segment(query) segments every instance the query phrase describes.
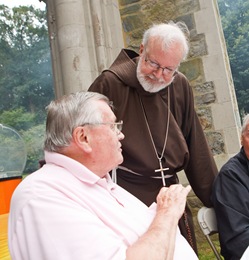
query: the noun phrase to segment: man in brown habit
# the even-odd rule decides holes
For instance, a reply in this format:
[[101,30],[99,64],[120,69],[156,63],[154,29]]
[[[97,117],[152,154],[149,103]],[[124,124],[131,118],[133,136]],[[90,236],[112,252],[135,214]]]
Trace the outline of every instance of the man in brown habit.
[[[176,23],[170,22],[166,24],[154,25],[145,32],[140,47],[139,54],[131,50],[123,49],[109,69],[105,70],[93,83],[88,90],[99,92],[109,97],[114,103],[117,120],[124,120],[123,131],[125,138],[122,142],[124,161],[116,170],[111,177],[116,178],[118,184],[133,194],[147,205],[155,201],[161,186],[169,186],[178,182],[177,172],[184,170],[191,186],[195,193],[205,206],[211,207],[210,195],[212,182],[217,174],[217,168],[207,143],[201,126],[194,108],[194,100],[192,90],[186,77],[178,71],[178,67],[188,54],[189,48],[187,36],[188,30],[185,24],[181,22]],[[179,223],[180,230],[197,253],[197,251],[191,212],[187,206],[185,212]]]

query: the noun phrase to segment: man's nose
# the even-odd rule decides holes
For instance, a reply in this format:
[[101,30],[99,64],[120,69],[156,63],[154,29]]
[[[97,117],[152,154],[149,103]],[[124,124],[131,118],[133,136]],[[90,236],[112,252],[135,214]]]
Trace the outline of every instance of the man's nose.
[[118,135],[118,139],[121,140],[122,140],[126,137],[125,136],[121,130]]
[[153,72],[153,75],[158,79],[160,79],[163,75],[163,68],[159,68]]

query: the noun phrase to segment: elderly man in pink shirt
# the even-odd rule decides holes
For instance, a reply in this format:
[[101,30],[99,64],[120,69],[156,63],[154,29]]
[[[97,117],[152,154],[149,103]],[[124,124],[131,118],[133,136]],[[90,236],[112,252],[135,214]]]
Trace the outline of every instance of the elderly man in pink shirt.
[[163,187],[157,197],[157,202],[148,207],[132,195],[114,183],[109,176],[109,172],[123,161],[121,141],[124,137],[121,131],[122,122],[117,122],[108,99],[101,94],[88,92],[79,92],[51,102],[47,109],[46,137],[44,146],[46,163],[43,167],[24,179],[16,189],[12,197],[9,218],[8,242],[12,260],[50,260],[115,259],[119,260],[128,259],[154,260],[159,259],[197,259],[196,255],[185,239],[181,235],[178,229],[178,221],[183,213],[186,201],[186,197],[190,190],[189,186],[185,188],[181,185],[173,185],[169,188]]

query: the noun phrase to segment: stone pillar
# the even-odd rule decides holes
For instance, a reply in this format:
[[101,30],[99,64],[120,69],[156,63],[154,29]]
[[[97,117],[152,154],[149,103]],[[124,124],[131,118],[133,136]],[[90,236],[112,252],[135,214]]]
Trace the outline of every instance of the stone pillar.
[[51,50],[54,79],[54,84],[56,97],[81,90],[87,90],[89,86],[101,71],[109,66],[123,46],[121,23],[117,1],[113,0],[51,0],[47,2],[47,6],[48,24]]
[[[213,151],[215,151],[215,156],[217,164],[219,168],[232,156],[238,152],[240,148],[240,119],[238,106],[230,68],[228,56],[217,3],[216,0],[209,1],[203,0],[199,0],[200,4],[200,10],[193,15],[195,15],[196,29],[198,34],[205,34],[205,38],[207,47],[207,54],[202,57],[205,80],[213,85],[215,99],[211,106],[212,124],[212,133],[210,136],[210,143],[214,141],[213,146]],[[215,144],[220,144],[220,149],[216,150]],[[205,88],[208,94],[208,87]]]

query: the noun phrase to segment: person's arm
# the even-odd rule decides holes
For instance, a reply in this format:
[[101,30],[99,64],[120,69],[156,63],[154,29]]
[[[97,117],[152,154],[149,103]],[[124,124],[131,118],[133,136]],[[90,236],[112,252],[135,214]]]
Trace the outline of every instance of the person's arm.
[[[212,207],[212,203],[210,199],[211,195],[212,185],[215,178],[218,172],[217,167],[203,130],[203,127],[195,110],[195,105],[193,93],[192,89],[186,77],[185,78],[182,74],[181,81],[179,79],[179,84],[174,86],[174,92],[178,91],[176,110],[177,111],[176,115],[177,121],[182,131],[186,141],[188,147],[189,153],[189,159],[187,164],[184,170],[191,186],[194,192],[204,205],[208,207]],[[206,122],[205,120],[202,122]]]
[[133,245],[128,248],[126,252],[127,260],[132,259],[140,260],[153,259],[155,260],[160,259],[170,260],[173,259],[174,252],[175,246],[175,239],[177,230],[178,222],[183,213],[185,206],[186,202],[186,198],[191,188],[188,185],[186,188],[181,185],[173,185],[168,188],[162,188],[157,198],[157,212],[155,217],[149,228],[146,233],[137,240]]

